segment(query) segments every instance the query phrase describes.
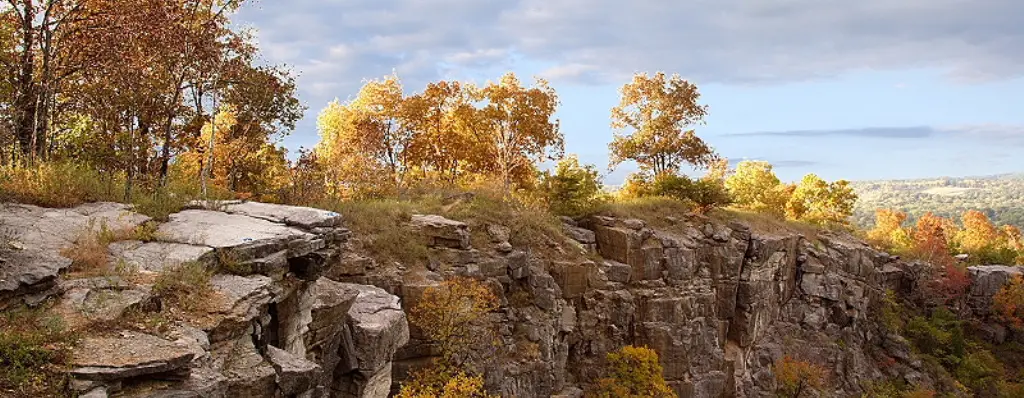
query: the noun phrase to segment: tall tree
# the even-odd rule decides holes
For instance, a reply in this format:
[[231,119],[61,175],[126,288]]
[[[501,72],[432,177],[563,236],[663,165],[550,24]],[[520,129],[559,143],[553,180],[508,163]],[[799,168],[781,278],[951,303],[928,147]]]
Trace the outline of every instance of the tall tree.
[[718,158],[713,149],[697,136],[691,126],[704,123],[708,108],[698,102],[700,95],[696,86],[676,75],[669,77],[659,71],[651,77],[644,73],[635,75],[632,82],[622,87],[620,104],[612,109],[612,128],[633,130],[626,136],[616,134],[610,146],[612,168],[627,160],[632,160],[638,163],[643,170],[659,175],[665,173],[676,173],[683,163],[702,168],[710,165]]
[[474,146],[479,145],[470,134],[469,126],[473,125],[479,112],[472,106],[473,99],[479,91],[471,85],[458,82],[439,81],[429,83],[424,91],[409,98],[406,103],[410,122],[417,133],[409,147],[409,161],[418,166],[423,173],[433,172],[442,181],[453,184],[477,158],[479,150]]
[[564,139],[559,127],[559,121],[552,119],[559,103],[555,92],[544,79],[537,79],[533,87],[524,87],[514,73],[507,73],[497,82],[492,82],[481,89],[479,95],[486,103],[471,127],[480,149],[482,168],[496,173],[501,179],[506,192],[510,191],[517,175],[532,171],[532,164],[537,161],[558,159],[564,151]]

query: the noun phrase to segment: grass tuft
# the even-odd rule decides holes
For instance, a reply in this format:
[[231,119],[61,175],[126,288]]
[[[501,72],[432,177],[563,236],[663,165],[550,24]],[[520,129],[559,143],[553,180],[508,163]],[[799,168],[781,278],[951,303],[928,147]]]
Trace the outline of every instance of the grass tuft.
[[214,293],[211,282],[214,272],[200,262],[187,262],[166,270],[157,277],[153,286],[153,292],[165,306],[187,312],[193,312],[201,310]]

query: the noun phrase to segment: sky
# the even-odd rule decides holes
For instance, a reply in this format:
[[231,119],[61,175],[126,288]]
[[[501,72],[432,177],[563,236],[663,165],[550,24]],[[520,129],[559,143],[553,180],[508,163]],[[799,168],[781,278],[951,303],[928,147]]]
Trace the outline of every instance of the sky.
[[566,151],[601,169],[608,184],[619,184],[636,166],[627,164],[608,172],[607,145],[612,138],[609,110],[619,102],[619,88],[638,72],[676,73],[696,84],[710,110],[706,125],[696,127],[697,134],[731,161],[762,160],[772,162],[781,180],[794,181],[811,172],[828,179],[866,180],[989,175],[1024,171],[1024,80],[1024,0],[692,0],[258,0],[245,6],[234,19],[240,27],[254,28],[265,62],[290,65],[298,73],[299,96],[308,108],[305,118],[283,142],[289,149],[310,148],[317,143],[316,116],[332,99],[351,100],[365,81],[397,72],[409,94],[421,90],[429,82],[447,78],[484,83],[512,70],[526,82],[533,76],[545,78],[557,90],[561,103],[557,116],[566,140]]

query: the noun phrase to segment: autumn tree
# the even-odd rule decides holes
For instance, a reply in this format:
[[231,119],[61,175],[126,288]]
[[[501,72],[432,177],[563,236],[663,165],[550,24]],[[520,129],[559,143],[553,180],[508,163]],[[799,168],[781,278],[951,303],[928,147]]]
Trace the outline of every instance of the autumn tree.
[[524,87],[514,73],[507,73],[497,82],[489,83],[480,90],[479,99],[486,101],[477,118],[473,119],[471,129],[474,139],[480,142],[480,171],[496,173],[500,177],[504,188],[507,193],[516,182],[517,175],[532,174],[534,162],[559,159],[564,150],[564,138],[560,130],[558,120],[552,119],[559,104],[557,95],[544,79],[537,79],[532,87]]
[[621,349],[607,354],[607,364],[604,371],[604,377],[598,380],[595,396],[603,398],[638,398],[642,397],[673,398],[677,396],[668,386],[663,376],[663,371],[658,355],[654,350],[644,347],[625,346]]
[[403,383],[397,398],[494,398],[498,396],[489,394],[485,390],[484,381],[481,376],[471,376],[461,372],[453,375],[439,374],[434,368],[422,369],[424,370],[413,371],[409,380]]
[[993,298],[993,310],[1001,319],[1009,323],[1018,329],[1024,328],[1024,278],[1018,275],[1012,277],[1008,283],[1003,287],[999,291]]
[[201,146],[181,154],[174,166],[182,175],[198,176],[206,163],[212,161],[209,168],[212,183],[245,197],[265,201],[279,201],[278,195],[282,194],[289,181],[290,173],[285,150],[268,140],[268,136],[261,126],[251,126],[252,121],[240,120],[237,112],[233,107],[228,106],[203,127],[199,141],[206,142],[212,140],[216,143],[212,148],[212,157],[207,146]]
[[775,374],[776,384],[776,391],[780,397],[792,398],[810,397],[822,392],[826,386],[828,371],[822,366],[805,361],[801,361],[787,355],[776,363],[773,369]]
[[683,163],[705,169],[718,158],[713,149],[697,136],[691,126],[703,123],[708,108],[698,103],[700,96],[696,86],[676,75],[669,77],[660,71],[651,76],[645,73],[635,75],[632,82],[622,87],[620,104],[611,110],[612,129],[630,129],[629,135],[616,134],[610,146],[612,168],[625,161],[632,160],[639,164],[642,170],[658,175],[678,172]]
[[490,315],[499,307],[497,298],[487,285],[473,279],[462,277],[448,280],[437,286],[427,288],[410,312],[410,322],[423,330],[427,337],[436,343],[441,354],[440,364],[450,369],[461,369],[476,367],[486,362],[494,353],[497,338],[494,321]]
[[999,237],[999,232],[986,214],[976,210],[969,210],[962,215],[962,230],[959,236],[960,249],[964,252],[974,254],[979,254],[991,248],[995,245]]
[[868,240],[887,249],[899,252],[904,252],[911,248],[912,244],[910,231],[903,225],[907,218],[907,214],[900,211],[885,209],[878,209],[876,212],[876,219],[874,227],[868,231],[867,236]]
[[409,121],[417,133],[408,147],[408,159],[412,164],[418,166],[425,179],[431,172],[439,180],[450,185],[455,184],[464,173],[471,172],[474,165],[480,164],[483,157],[472,130],[479,125],[480,112],[472,104],[479,95],[479,90],[472,85],[454,81],[429,82],[424,91],[408,98],[406,106],[409,116]]
[[848,181],[840,180],[830,183],[823,180],[815,174],[807,174],[796,188],[786,206],[788,218],[822,224],[834,223],[844,225],[849,223],[849,218],[852,214],[857,197]]
[[762,161],[743,161],[738,164],[734,173],[725,180],[725,185],[732,197],[735,204],[739,207],[772,215],[781,218],[785,218],[785,206],[790,197],[791,192],[776,176],[770,163]]
[[952,261],[948,244],[947,230],[948,226],[947,220],[928,212],[918,219],[912,233],[912,252],[916,257],[931,263],[937,264],[943,266],[951,265]]

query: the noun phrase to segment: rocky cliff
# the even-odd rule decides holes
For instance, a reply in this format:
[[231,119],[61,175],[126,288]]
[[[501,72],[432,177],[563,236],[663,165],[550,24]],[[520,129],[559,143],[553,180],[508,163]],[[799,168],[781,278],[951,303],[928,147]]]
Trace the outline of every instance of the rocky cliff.
[[[153,242],[122,240],[109,244],[110,262],[135,272],[108,273],[98,276],[67,274],[73,262],[61,254],[77,239],[92,233],[138,227],[151,220],[119,204],[101,203],[60,210],[10,204],[0,208],[0,225],[5,226],[7,246],[0,269],[0,308],[55,302],[48,309],[62,315],[69,326],[85,332],[70,363],[74,390],[87,398],[115,395],[129,397],[384,397],[391,387],[391,356],[408,341],[408,326],[398,298],[372,286],[341,283],[322,277],[322,271],[337,259],[348,233],[337,214],[319,210],[260,204],[228,202],[183,211],[156,225]],[[154,277],[182,263],[199,263],[210,269],[222,269],[230,258],[230,268],[250,270],[243,275],[219,273],[209,280],[214,292],[198,310],[177,314],[160,311],[161,297],[154,293]],[[159,327],[147,328],[118,320],[139,315],[151,318],[166,318]]]
[[[109,245],[112,261],[137,267],[141,274],[157,274],[177,263],[198,262],[223,269],[225,265],[252,270],[246,275],[217,274],[211,281],[217,296],[199,313],[176,319],[160,331],[115,328],[87,336],[76,350],[73,369],[75,388],[91,397],[118,396],[385,397],[411,370],[428,362],[437,351],[416,328],[409,329],[402,308],[411,308],[427,288],[455,275],[484,279],[501,297],[501,309],[493,315],[500,324],[504,355],[487,366],[488,389],[508,397],[578,396],[597,379],[606,354],[625,345],[645,345],[658,351],[670,386],[682,397],[771,397],[775,387],[773,365],[786,354],[820,364],[831,371],[828,396],[859,396],[868,381],[899,377],[916,384],[931,384],[904,340],[880,327],[877,312],[887,290],[912,291],[922,264],[907,264],[847,236],[821,233],[809,237],[785,228],[765,228],[691,214],[656,219],[657,229],[642,220],[598,217],[563,221],[564,234],[572,243],[549,242],[545,248],[514,246],[515,231],[499,223],[473,225],[432,215],[414,215],[403,228],[429,246],[427,268],[379,260],[337,214],[319,210],[252,203],[224,202],[179,212],[157,226],[155,242],[123,241]],[[36,305],[49,298],[57,302],[51,307],[74,324],[114,320],[132,311],[160,305],[145,277],[122,280],[115,276],[75,278],[65,274],[71,262],[59,253],[73,241],[75,231],[95,225],[88,220],[103,220],[109,225],[139,225],[150,220],[117,204],[94,204],[64,211],[9,204],[0,209],[0,223],[15,233],[0,269],[0,306]],[[971,296],[981,309],[1012,271],[973,269],[977,281]]]

